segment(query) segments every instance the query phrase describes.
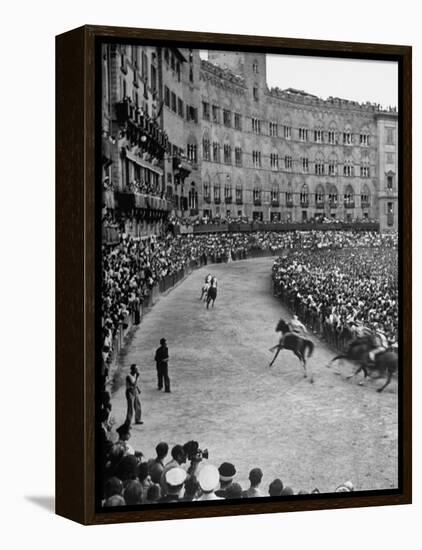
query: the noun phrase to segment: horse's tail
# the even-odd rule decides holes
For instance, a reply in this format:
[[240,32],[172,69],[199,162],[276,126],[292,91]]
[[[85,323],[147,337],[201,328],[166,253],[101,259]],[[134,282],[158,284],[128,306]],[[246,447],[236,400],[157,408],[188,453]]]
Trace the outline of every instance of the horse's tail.
[[314,343],[310,340],[305,340],[305,351],[308,347],[309,349],[308,358],[311,357],[314,350]]

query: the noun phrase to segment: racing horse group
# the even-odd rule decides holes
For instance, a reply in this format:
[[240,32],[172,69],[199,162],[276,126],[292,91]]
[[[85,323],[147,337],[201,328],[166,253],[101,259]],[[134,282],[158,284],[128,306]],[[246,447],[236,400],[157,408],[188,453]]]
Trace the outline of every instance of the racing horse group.
[[217,278],[209,273],[205,279],[205,283],[201,290],[201,294],[200,299],[202,301],[206,301],[206,306],[208,310],[211,301],[213,308],[217,295]]
[[[330,367],[332,363],[340,359],[346,359],[356,364],[358,368],[353,375],[347,378],[352,378],[357,375],[362,370],[366,379],[370,372],[375,370],[386,374],[386,382],[376,390],[381,393],[390,383],[392,377],[398,368],[398,355],[396,350],[390,347],[387,348],[376,355],[375,360],[371,360],[370,352],[378,347],[378,343],[374,335],[367,335],[355,339],[351,341],[346,351],[334,357],[327,366]],[[298,358],[304,370],[304,377],[307,378],[307,370],[306,366],[307,360],[311,356],[314,349],[314,344],[311,340],[304,337],[292,330],[288,323],[281,318],[276,327],[276,332],[280,332],[281,336],[278,344],[269,349],[271,352],[276,351],[274,356],[269,366],[271,367],[282,349],[291,350]]]

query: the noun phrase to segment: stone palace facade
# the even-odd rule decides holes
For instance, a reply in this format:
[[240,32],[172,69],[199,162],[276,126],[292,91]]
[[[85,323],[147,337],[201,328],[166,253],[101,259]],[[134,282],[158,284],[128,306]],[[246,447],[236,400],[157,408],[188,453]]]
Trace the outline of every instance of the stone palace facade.
[[139,234],[158,231],[161,224],[171,213],[183,217],[234,219],[241,217],[261,221],[303,221],[322,216],[348,221],[359,219],[378,220],[382,231],[398,230],[398,113],[394,107],[387,110],[368,102],[363,104],[339,98],[322,99],[300,90],[268,88],[266,77],[266,55],[257,53],[208,51],[208,60],[200,59],[199,50],[148,47],[111,44],[103,47],[102,72],[103,185],[104,209],[126,213]]

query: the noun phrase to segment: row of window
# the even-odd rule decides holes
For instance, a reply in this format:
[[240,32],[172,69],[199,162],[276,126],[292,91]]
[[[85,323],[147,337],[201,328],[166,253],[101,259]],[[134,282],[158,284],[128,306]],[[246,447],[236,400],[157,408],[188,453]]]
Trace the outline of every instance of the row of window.
[[164,86],[164,104],[175,113],[184,118],[188,121],[198,122],[198,112],[197,108],[186,104],[186,108],[182,99],[178,97],[177,95],[166,86]]
[[[213,142],[211,147],[210,141],[206,138],[203,139],[203,159],[207,161],[221,162],[220,145],[218,142]],[[314,173],[317,175],[323,175],[327,174],[331,176],[337,175],[338,164],[336,160],[330,160],[327,165],[321,159],[316,159],[314,163]],[[279,171],[281,162],[283,162],[285,170],[292,171],[294,162],[292,156],[286,155],[281,160],[277,153],[270,154],[270,168]],[[355,176],[355,166],[351,160],[346,160],[343,165],[343,176]],[[223,162],[226,164],[232,164],[232,147],[226,143],[223,147]],[[252,163],[254,168],[262,168],[262,156],[261,151],[252,150]],[[243,150],[239,147],[235,147],[235,166],[243,166]],[[370,178],[370,167],[367,162],[363,162],[360,166],[360,177]],[[303,173],[309,173],[309,160],[306,156],[299,160],[300,164],[300,168]]]
[[[331,206],[339,204],[339,193],[335,190],[327,195],[322,191],[317,191],[314,195],[315,205],[324,205],[327,196],[328,202]],[[299,194],[300,204],[303,206],[309,206],[310,194],[307,185],[304,184]],[[355,196],[352,189],[343,195],[343,203],[346,207],[355,205]],[[361,207],[370,207],[370,196],[368,192],[363,192],[360,196]],[[262,189],[255,187],[252,191],[253,202],[262,201],[263,193]],[[270,201],[279,203],[282,193],[277,189],[270,190]],[[224,200],[233,199],[233,189],[231,185],[224,185]],[[214,201],[219,201],[221,198],[221,185],[217,184],[213,186],[213,193]],[[203,191],[205,200],[211,200],[211,185],[205,182]],[[243,189],[240,185],[235,187],[235,201],[243,201]],[[292,205],[294,194],[291,190],[284,192],[287,205]]]
[[[313,141],[316,143],[322,143],[351,145],[356,144],[366,146],[370,146],[370,134],[366,132],[355,134],[350,131],[341,132],[331,129],[327,131],[319,128],[313,131]],[[202,101],[202,116],[204,120],[210,121],[221,124],[221,112],[223,113],[222,122],[226,127],[233,127],[238,130],[242,130],[241,117],[240,113],[233,113],[227,109],[222,109],[216,105],[212,105],[208,102]],[[282,136],[286,139],[292,139],[292,126],[286,125],[280,125],[276,122],[268,121],[268,134],[272,137],[277,137]],[[251,117],[251,131],[257,134],[261,134],[263,130],[264,121],[256,117]],[[310,129],[301,127],[296,129],[298,132],[297,136],[299,141],[306,142],[310,141]],[[394,137],[391,133],[387,133],[387,143],[394,143]]]

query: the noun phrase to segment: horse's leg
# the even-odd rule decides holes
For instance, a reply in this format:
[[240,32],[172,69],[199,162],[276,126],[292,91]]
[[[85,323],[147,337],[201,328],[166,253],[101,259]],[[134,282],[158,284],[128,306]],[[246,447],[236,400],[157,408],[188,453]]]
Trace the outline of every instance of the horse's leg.
[[304,378],[308,377],[307,376],[306,365],[306,361],[304,356],[301,352],[297,351],[294,351],[294,353],[298,358],[301,363],[301,364],[304,369]]
[[381,392],[390,384],[392,376],[392,371],[389,369],[387,369],[387,379],[384,385],[377,389],[377,392]]
[[357,375],[362,369],[363,371],[363,366],[361,365],[359,365],[357,369],[354,373],[354,374],[347,376],[346,379],[351,379]]
[[330,368],[333,362],[338,360],[341,359],[346,359],[347,357],[343,354],[339,354],[329,361],[329,363],[325,366],[328,368]]
[[278,348],[273,359],[272,360],[269,365],[269,367],[271,367],[276,359],[281,350],[282,348],[283,350],[283,346],[279,345],[275,346]]

